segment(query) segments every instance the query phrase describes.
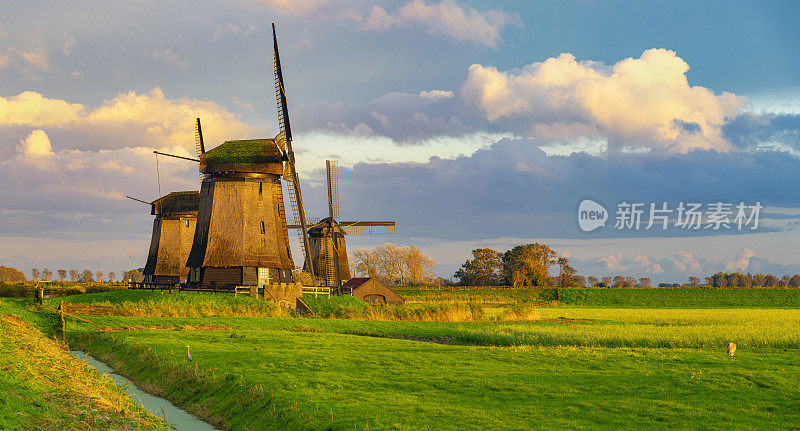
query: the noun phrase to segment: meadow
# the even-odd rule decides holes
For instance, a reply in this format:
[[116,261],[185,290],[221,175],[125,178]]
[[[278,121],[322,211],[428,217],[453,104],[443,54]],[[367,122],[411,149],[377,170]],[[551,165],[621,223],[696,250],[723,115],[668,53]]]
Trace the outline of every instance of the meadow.
[[[698,308],[660,306],[638,293],[630,293],[629,300],[615,306],[552,304],[541,291],[498,291],[492,301],[464,301],[459,291],[439,292],[443,302],[421,301],[398,307],[372,307],[351,297],[303,298],[315,311],[314,317],[302,316],[247,296],[129,291],[94,293],[47,300],[39,312],[33,305],[18,312],[45,328],[52,327],[52,313],[61,301],[112,305],[115,316],[82,316],[92,323],[67,317],[66,338],[72,349],[80,349],[105,362],[143,388],[224,429],[404,429],[680,428],[800,429],[800,389],[796,386],[800,368],[800,307],[723,307],[732,300],[723,294],[717,303]],[[790,303],[800,291],[776,290],[761,297],[782,296]],[[724,353],[730,340],[739,346],[734,357]],[[189,362],[185,353],[189,345],[194,360]],[[419,291],[418,298],[430,297],[430,291]]]

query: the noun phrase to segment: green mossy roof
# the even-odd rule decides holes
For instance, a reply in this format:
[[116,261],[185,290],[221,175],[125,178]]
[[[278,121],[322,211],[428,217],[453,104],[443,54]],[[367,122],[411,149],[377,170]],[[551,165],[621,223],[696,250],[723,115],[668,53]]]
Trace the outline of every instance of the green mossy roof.
[[204,153],[200,158],[206,163],[231,165],[244,164],[282,163],[282,156],[280,151],[273,139],[254,139],[252,140],[239,140],[227,141],[220,145]]

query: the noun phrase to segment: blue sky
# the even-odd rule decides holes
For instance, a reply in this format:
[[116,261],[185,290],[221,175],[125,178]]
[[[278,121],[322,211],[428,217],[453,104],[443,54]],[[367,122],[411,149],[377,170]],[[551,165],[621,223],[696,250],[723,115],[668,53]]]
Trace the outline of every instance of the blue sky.
[[[502,250],[522,242],[545,241],[572,258],[583,275],[645,275],[657,281],[676,281],[721,270],[800,272],[800,262],[792,245],[800,238],[800,201],[796,173],[800,167],[800,36],[792,19],[800,12],[796,2],[515,2],[415,0],[371,2],[240,0],[224,2],[25,2],[0,19],[0,265],[111,270],[144,263],[152,223],[145,207],[125,207],[124,194],[154,199],[158,193],[152,149],[192,155],[192,117],[201,116],[210,146],[234,138],[276,134],[270,24],[276,21],[306,199],[312,212],[324,209],[320,169],[327,157],[341,160],[343,216],[398,219],[397,237],[351,237],[350,247],[377,245],[384,240],[419,245],[440,261],[439,274],[449,277],[475,246],[491,246]],[[618,202],[763,202],[762,224],[756,232],[617,231],[609,227],[590,233],[580,232],[576,220],[577,203],[587,198],[602,202],[613,212]],[[179,161],[160,160],[162,192],[198,188],[196,168]]]

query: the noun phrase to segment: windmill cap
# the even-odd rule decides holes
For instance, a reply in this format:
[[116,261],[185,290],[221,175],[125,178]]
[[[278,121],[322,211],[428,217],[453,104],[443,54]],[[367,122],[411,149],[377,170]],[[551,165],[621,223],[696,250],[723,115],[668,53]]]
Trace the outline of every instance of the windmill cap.
[[199,206],[199,191],[182,191],[180,192],[173,192],[156,200],[151,203],[151,215],[165,215],[188,214],[197,215]]
[[257,173],[265,173],[279,175],[283,174],[283,155],[274,139],[253,139],[251,140],[234,140],[228,141],[200,155],[200,170],[205,174],[228,172]]

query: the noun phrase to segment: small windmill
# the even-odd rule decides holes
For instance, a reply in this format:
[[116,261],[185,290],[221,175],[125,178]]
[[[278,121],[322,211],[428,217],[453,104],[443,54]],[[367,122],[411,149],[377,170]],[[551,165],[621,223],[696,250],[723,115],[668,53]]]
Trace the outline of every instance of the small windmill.
[[[395,221],[338,221],[340,208],[339,201],[339,185],[338,162],[326,160],[326,177],[328,204],[328,217],[322,219],[316,218],[308,219],[314,224],[308,228],[308,234],[312,259],[324,284],[340,294],[342,282],[350,279],[349,265],[346,248],[345,235],[395,234]],[[290,223],[287,227],[291,229],[298,229],[302,226]]]

